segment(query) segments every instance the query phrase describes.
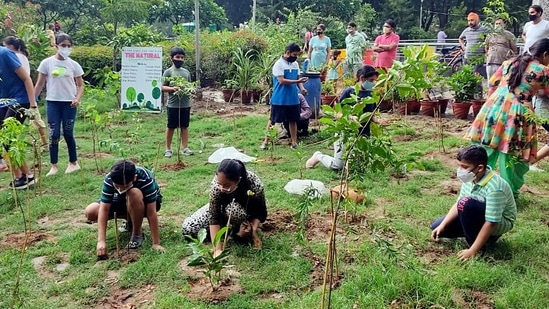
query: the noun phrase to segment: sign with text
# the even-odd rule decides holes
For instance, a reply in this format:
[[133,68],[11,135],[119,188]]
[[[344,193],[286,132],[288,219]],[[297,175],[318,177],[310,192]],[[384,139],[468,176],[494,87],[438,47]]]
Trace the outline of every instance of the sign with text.
[[121,110],[126,111],[161,112],[162,63],[162,51],[161,47],[123,47],[122,52],[121,87]]

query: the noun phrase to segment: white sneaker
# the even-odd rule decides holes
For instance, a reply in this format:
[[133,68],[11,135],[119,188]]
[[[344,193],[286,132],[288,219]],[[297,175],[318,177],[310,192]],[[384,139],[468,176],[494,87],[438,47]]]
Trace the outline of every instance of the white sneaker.
[[65,174],[68,174],[72,173],[81,169],[78,163],[74,164],[69,164],[66,170],[65,169]]
[[542,172],[546,171],[544,170],[540,168],[539,168],[534,164],[535,165],[530,165],[529,167],[529,171],[536,172]]
[[45,175],[48,176],[52,176],[57,174],[58,170],[56,167],[51,167],[49,172]]
[[170,158],[173,154],[172,150],[166,150],[164,154],[164,157]]
[[185,148],[182,152],[182,154],[187,155],[191,155],[195,154],[188,148]]

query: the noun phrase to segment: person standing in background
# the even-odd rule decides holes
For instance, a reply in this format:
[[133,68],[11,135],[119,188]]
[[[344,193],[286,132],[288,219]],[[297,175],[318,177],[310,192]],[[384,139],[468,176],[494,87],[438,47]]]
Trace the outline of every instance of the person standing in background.
[[486,66],[487,78],[490,79],[491,77],[503,62],[505,60],[511,57],[513,54],[518,52],[514,35],[505,29],[505,22],[503,18],[499,18],[495,20],[495,30],[493,33],[489,33],[486,38],[485,51],[487,53],[486,62]]
[[383,28],[383,34],[378,36],[375,41],[374,45],[373,50],[378,53],[374,66],[377,68],[381,68],[386,69],[391,67],[393,63],[396,58],[398,45],[400,38],[395,32],[396,27],[396,23],[391,19],[385,21]]
[[[465,63],[469,63],[475,56],[479,56],[485,53],[484,49],[481,45],[485,38],[484,36],[489,30],[485,27],[480,25],[480,19],[478,14],[472,12],[467,15],[468,28],[464,29],[459,37],[459,41],[461,48],[465,51],[464,55],[464,59]],[[486,71],[483,63],[475,65],[475,71],[481,75],[486,79]]]
[[524,44],[523,51],[529,51],[530,46],[540,39],[549,37],[549,21],[545,20],[541,18],[543,11],[542,7],[538,5],[531,5],[528,11],[528,16],[530,21],[525,24],[523,28],[522,37],[525,43]]
[[346,53],[344,61],[344,75],[351,76],[355,76],[357,71],[362,67],[362,63],[364,51],[367,47],[367,43],[363,36],[356,30],[357,26],[354,22],[350,22],[347,26],[347,32],[348,34],[345,39],[346,47]]
[[317,35],[312,38],[309,43],[308,58],[310,61],[310,66],[314,68],[320,68],[324,66],[328,62],[331,51],[331,42],[330,38],[325,35],[325,30],[326,28],[324,24],[319,24],[316,29]]
[[439,31],[437,34],[437,50],[442,50],[444,47],[443,43],[444,45],[447,38],[447,34],[445,32],[443,27],[441,27],[440,26]]
[[312,40],[313,34],[310,28],[308,27],[307,26],[304,37],[304,42],[303,49],[304,51],[308,51],[309,49],[309,45],[311,38]]

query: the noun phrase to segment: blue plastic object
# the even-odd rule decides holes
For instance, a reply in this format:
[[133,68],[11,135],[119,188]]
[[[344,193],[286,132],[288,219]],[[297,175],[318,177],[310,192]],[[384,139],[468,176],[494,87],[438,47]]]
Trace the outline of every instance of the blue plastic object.
[[309,59],[305,59],[302,66],[302,73],[305,74],[308,72],[309,65],[310,61]]
[[305,97],[308,103],[312,110],[313,114],[310,119],[317,119],[320,111],[321,101],[321,88],[320,73],[315,73],[310,72],[301,75],[304,77],[308,77],[308,79],[303,85],[307,91],[307,95]]

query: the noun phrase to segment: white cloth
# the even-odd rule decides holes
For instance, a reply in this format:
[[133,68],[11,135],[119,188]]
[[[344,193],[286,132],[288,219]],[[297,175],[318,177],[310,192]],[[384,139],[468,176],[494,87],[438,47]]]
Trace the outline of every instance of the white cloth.
[[524,48],[523,52],[529,51],[530,46],[540,39],[549,37],[549,21],[542,19],[539,23],[535,24],[531,21],[526,23],[523,28],[523,32],[525,35],[525,41]]
[[75,61],[70,58],[63,60],[58,60],[55,55],[53,56],[42,60],[38,68],[38,72],[47,76],[46,83],[47,95],[45,100],[52,101],[71,102],[76,97],[77,91],[75,77],[83,76],[84,72],[81,66]]
[[243,162],[248,162],[256,160],[256,158],[254,157],[249,156],[243,153],[238,151],[236,148],[232,147],[224,147],[226,148],[221,148],[212,153],[208,159],[208,162],[211,163],[216,164],[221,162],[222,160],[227,159],[237,159]]

